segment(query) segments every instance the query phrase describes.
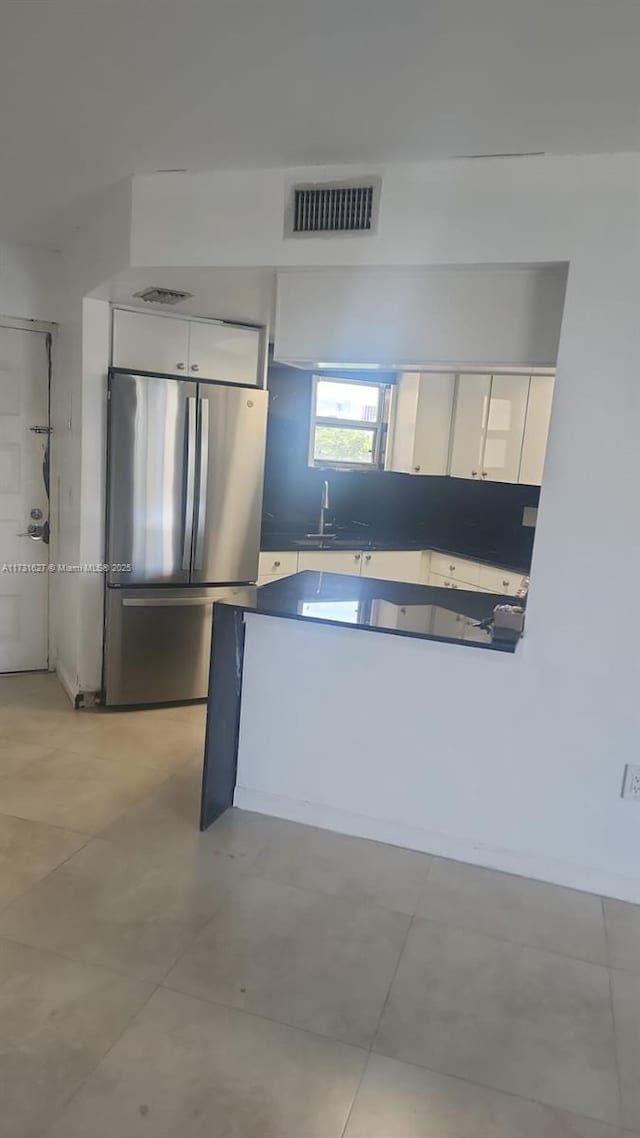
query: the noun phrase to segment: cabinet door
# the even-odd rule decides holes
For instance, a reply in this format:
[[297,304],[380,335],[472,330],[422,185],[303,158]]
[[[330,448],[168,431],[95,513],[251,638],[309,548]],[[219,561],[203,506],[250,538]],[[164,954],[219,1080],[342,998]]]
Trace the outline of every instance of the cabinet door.
[[259,381],[260,330],[236,325],[199,321],[191,321],[189,325],[189,370],[199,378],[222,381],[242,385],[257,385]]
[[298,568],[300,572],[307,570],[354,575],[360,575],[360,571],[362,556],[360,552],[340,551],[308,551],[299,553],[298,560]]
[[432,572],[451,579],[467,583],[472,586],[480,583],[480,568],[479,563],[460,559],[454,555],[432,551],[430,566]]
[[517,483],[519,478],[529,386],[529,377],[520,375],[494,375],[492,381],[481,475],[484,480],[511,483]]
[[274,552],[260,552],[259,559],[258,573],[260,578],[268,578],[274,580],[297,573],[298,564],[298,553],[291,551]]
[[113,347],[112,360],[113,366],[133,371],[145,371],[155,373],[179,373],[187,371],[189,327],[188,321],[179,319],[115,309],[113,316]]
[[523,585],[523,574],[492,566],[482,565],[480,569],[480,591],[510,596],[516,596]]
[[396,471],[422,475],[447,475],[448,469],[455,377],[453,373],[404,373],[400,377],[393,395],[392,415],[387,446],[386,469]]
[[422,551],[375,551],[367,553],[363,553],[361,575],[379,579],[415,583],[424,583],[424,573],[423,569],[424,559]]
[[456,394],[450,469],[450,474],[455,477],[480,479],[483,468],[482,464],[485,433],[488,417],[491,386],[491,376],[483,374],[461,374],[458,378]]
[[551,412],[554,383],[553,376],[531,376],[519,478],[519,482],[531,485],[541,485],[546,451]]
[[465,581],[457,580],[453,578],[444,576],[436,572],[431,571],[428,578],[428,585],[437,587],[463,591],[479,591],[478,586]]

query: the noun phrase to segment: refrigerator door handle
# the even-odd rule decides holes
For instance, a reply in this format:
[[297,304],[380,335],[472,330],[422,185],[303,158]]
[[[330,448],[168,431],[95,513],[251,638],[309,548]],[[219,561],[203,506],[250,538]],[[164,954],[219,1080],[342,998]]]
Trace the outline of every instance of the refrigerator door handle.
[[195,396],[191,396],[186,399],[187,417],[186,469],[186,487],[183,526],[183,539],[182,568],[188,571],[190,567],[193,532],[193,518],[195,495],[196,458],[196,422],[197,400]]
[[200,396],[199,401],[200,414],[199,419],[199,478],[194,568],[198,570],[202,568],[203,552],[206,530],[209,448],[209,402],[207,398]]

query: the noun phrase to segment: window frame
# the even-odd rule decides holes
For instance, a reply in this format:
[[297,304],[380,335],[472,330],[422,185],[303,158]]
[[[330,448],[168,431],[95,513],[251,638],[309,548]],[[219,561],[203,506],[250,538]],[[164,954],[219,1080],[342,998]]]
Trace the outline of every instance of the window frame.
[[[308,466],[312,468],[366,471],[379,471],[384,469],[384,465],[392,384],[373,378],[357,380],[349,376],[313,374],[312,378],[309,420]],[[317,414],[317,389],[320,382],[340,383],[352,386],[365,386],[378,388],[378,407],[376,419],[369,421],[358,419],[353,420]],[[373,446],[371,462],[344,461],[315,458],[315,433],[318,426],[357,430],[373,433]]]

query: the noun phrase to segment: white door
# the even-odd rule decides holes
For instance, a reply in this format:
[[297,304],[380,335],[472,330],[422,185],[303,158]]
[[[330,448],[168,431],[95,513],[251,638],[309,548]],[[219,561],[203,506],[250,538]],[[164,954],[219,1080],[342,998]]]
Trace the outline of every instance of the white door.
[[491,386],[491,376],[482,374],[461,374],[458,378],[454,419],[450,469],[450,474],[455,477],[480,479],[483,469],[482,462]]
[[185,320],[123,310],[113,310],[113,349],[112,358],[113,366],[129,370],[177,374],[186,373],[188,369],[189,321]]
[[38,527],[48,520],[49,509],[43,474],[47,435],[33,432],[30,428],[49,424],[47,338],[45,333],[0,327],[0,672],[44,669],[48,662],[48,544],[25,535],[30,525]]
[[520,469],[529,386],[529,377],[520,375],[493,375],[492,382],[481,476],[484,480],[511,483],[517,483]]
[[194,378],[210,379],[243,385],[257,385],[259,376],[260,331],[252,328],[209,322],[191,321],[190,326],[189,367]]

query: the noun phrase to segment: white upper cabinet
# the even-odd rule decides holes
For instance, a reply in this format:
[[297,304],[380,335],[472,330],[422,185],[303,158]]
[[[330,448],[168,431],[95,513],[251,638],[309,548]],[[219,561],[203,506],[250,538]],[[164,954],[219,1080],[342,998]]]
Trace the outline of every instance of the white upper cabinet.
[[519,478],[519,482],[532,485],[541,485],[544,465],[551,412],[554,384],[553,376],[531,376]]
[[529,377],[520,375],[494,375],[492,379],[484,446],[481,477],[490,481],[517,483],[519,478],[529,386]]
[[189,326],[189,371],[197,378],[217,380],[244,385],[253,385],[259,383],[260,331],[254,328],[209,322],[190,321]]
[[451,453],[450,474],[455,477],[481,479],[483,469],[482,465],[491,387],[491,376],[480,374],[461,374],[458,378],[453,426]]
[[113,347],[112,360],[113,366],[138,371],[169,373],[186,373],[188,369],[189,337],[189,321],[117,309],[113,313]]
[[[456,477],[512,483],[525,480],[520,476],[531,377],[517,374],[509,375],[463,374],[458,377],[451,452],[450,474]],[[546,427],[543,441],[539,437],[542,425],[538,415],[536,424],[531,424],[531,443],[529,449],[533,457],[541,445],[543,454],[546,443]]]
[[392,397],[392,410],[386,451],[385,470],[426,475],[443,475],[448,473],[449,451],[455,381],[454,373],[408,373],[400,375]]
[[187,374],[194,379],[207,379],[244,385],[261,385],[262,379],[263,347],[261,329],[213,321],[182,319],[120,309],[114,309],[112,362],[114,366],[134,370],[175,374]]

